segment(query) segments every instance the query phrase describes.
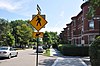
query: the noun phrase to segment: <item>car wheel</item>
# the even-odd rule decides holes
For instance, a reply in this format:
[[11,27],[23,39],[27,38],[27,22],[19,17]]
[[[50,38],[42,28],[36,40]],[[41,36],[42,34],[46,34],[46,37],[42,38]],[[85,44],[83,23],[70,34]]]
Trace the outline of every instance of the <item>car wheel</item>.
[[18,51],[15,56],[16,58],[18,54]]
[[9,54],[8,56],[9,60],[11,58],[11,54]]

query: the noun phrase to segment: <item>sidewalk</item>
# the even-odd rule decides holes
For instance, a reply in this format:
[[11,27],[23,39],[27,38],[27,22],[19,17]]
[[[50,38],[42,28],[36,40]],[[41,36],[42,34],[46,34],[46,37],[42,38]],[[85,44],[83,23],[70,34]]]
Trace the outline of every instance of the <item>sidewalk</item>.
[[51,56],[57,56],[59,58],[57,58],[52,66],[92,66],[88,63],[87,65],[84,61],[89,61],[89,58],[85,57],[82,57],[82,58],[78,56],[77,57],[75,56],[76,57],[72,56],[64,56],[60,54],[60,52],[55,49],[50,49],[50,52]]

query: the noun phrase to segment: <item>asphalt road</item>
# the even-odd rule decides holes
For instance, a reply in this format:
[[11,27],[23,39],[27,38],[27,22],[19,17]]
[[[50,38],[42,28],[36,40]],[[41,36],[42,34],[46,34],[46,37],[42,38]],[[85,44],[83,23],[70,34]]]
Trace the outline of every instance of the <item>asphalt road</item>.
[[[18,57],[14,57],[10,59],[8,59],[4,58],[0,59],[0,66],[36,66],[36,55],[35,51],[31,49],[26,49],[28,50],[19,50],[18,53]],[[48,57],[41,55],[43,54],[39,54],[38,65],[39,66],[51,66],[55,60],[56,59],[52,57]]]

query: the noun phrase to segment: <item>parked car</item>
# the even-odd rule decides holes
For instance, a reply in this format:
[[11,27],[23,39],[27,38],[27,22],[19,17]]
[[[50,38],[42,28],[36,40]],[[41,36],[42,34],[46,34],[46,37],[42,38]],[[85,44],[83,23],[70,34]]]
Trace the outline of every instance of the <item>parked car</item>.
[[45,45],[43,45],[43,49],[46,50],[47,48],[47,46]]
[[14,48],[10,47],[0,47],[0,57],[5,57],[9,58],[9,59],[13,56],[17,57],[18,53],[15,49],[14,51]]
[[33,49],[36,49],[36,46],[34,44]]
[[[38,46],[38,53],[43,53],[44,50],[42,46]],[[36,52],[37,54],[37,50],[36,48]]]

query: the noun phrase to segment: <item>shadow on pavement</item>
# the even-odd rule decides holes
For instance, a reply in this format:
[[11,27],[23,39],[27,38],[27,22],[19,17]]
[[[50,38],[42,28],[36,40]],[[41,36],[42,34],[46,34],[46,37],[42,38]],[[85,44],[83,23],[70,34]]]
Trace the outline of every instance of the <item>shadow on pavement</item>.
[[[31,53],[28,55],[37,55],[37,53]],[[38,53],[38,55],[43,55],[43,53]]]
[[1,59],[0,57],[0,60],[4,60],[9,58],[2,57]]
[[0,58],[0,60],[5,60],[7,58]]
[[52,65],[56,59],[46,59],[44,60],[40,60],[39,65],[40,66],[52,66]]
[[62,53],[56,49],[53,49],[52,51],[51,49],[53,56],[59,57],[63,57],[65,55],[60,54]]

